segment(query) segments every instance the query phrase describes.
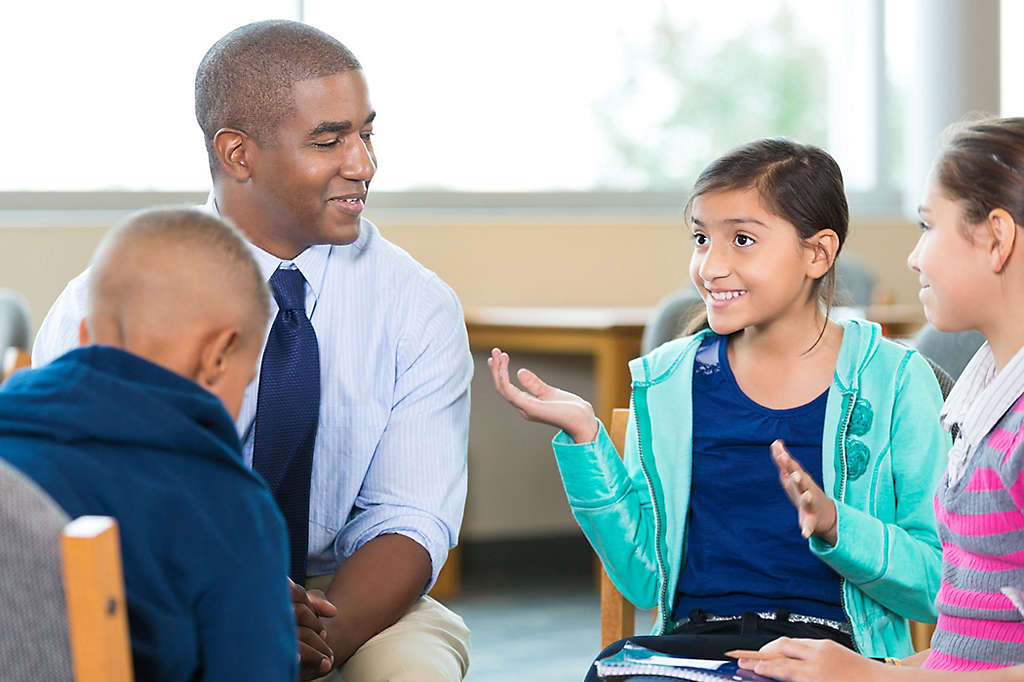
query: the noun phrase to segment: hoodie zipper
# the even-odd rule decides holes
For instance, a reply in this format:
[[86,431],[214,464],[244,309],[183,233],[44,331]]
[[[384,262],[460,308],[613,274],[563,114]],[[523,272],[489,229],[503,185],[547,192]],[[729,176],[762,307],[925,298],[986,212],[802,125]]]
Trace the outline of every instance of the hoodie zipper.
[[[844,502],[847,477],[847,462],[845,442],[849,424],[856,401],[856,393],[852,392],[849,396],[849,400],[842,424],[840,428],[839,448],[840,454],[841,474],[838,498],[839,503]],[[841,607],[846,617],[847,621],[851,623],[851,636],[856,650],[861,650],[856,637],[856,628],[852,627],[853,622],[848,612],[845,595],[845,589],[846,581],[845,577],[840,577],[840,595]]]
[[635,391],[632,391],[630,402],[634,424],[637,424],[636,436],[640,465],[651,497],[654,517],[654,528],[655,556],[659,574],[659,584],[658,597],[659,615],[661,623],[660,630],[664,633],[668,619],[665,601],[667,590],[667,574],[661,549],[661,535],[662,523],[659,504],[654,490],[653,481],[647,466],[641,439],[635,401]]

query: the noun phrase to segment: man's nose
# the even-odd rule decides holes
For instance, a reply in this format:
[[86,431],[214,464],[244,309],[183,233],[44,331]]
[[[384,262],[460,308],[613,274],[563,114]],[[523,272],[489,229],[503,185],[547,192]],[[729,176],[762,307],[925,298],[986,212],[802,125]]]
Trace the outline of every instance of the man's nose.
[[367,144],[361,138],[356,144],[352,145],[346,154],[340,173],[346,178],[368,182],[373,178],[377,167],[375,156]]

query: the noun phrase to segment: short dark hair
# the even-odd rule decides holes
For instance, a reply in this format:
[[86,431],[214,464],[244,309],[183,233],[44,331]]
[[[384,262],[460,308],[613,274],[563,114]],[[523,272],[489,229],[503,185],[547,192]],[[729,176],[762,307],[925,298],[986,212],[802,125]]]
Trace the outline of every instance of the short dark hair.
[[216,132],[226,127],[242,130],[261,144],[273,146],[278,127],[294,110],[292,87],[298,81],[325,77],[362,68],[354,54],[339,41],[320,30],[299,22],[283,20],[270,20],[245,25],[231,31],[210,48],[199,65],[195,81],[195,110],[197,120],[204,134],[211,170],[215,175],[218,164],[213,143]]
[[[138,244],[156,245],[165,254],[170,244],[190,253],[194,260],[215,262],[218,268],[232,281],[237,282],[237,289],[230,292],[234,303],[246,311],[244,318],[250,322],[255,336],[262,334],[270,314],[270,292],[267,284],[244,236],[227,220],[196,208],[171,206],[145,209],[132,214],[116,225],[107,233],[94,254],[90,271],[89,292],[90,310],[94,310],[105,293],[103,279],[110,279],[99,264],[105,260],[111,250]],[[126,278],[124,267],[118,271],[122,281]]]
[[[841,170],[836,161],[824,149],[783,138],[767,138],[754,141],[736,148],[711,163],[698,176],[684,210],[685,220],[689,222],[694,200],[704,194],[721,191],[755,189],[768,211],[792,224],[802,240],[809,239],[823,229],[831,229],[837,234],[839,242],[836,258],[848,235],[849,212]],[[835,304],[835,258],[827,273],[815,282],[815,292],[827,311]],[[692,331],[701,326],[701,319],[690,321],[686,328]]]
[[1010,214],[1017,225],[1024,225],[1024,118],[991,118],[957,123],[947,128],[943,135],[943,145],[935,163],[934,175],[943,191],[953,200],[962,201],[965,224],[961,226],[965,236],[971,240],[971,227],[984,221],[993,209],[1002,208]]

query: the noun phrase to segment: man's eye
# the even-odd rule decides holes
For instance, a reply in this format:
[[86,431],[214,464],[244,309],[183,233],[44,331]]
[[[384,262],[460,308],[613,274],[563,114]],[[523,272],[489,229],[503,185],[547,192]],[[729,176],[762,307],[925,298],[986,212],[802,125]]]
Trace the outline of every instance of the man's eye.
[[738,246],[743,247],[752,245],[754,241],[751,237],[741,234],[737,234],[734,239],[734,243]]
[[362,139],[366,142],[370,142],[371,139],[374,134],[371,130],[367,132],[361,133],[361,135]]
[[335,139],[328,142],[314,142],[313,146],[320,149],[327,149],[333,147],[337,145],[339,141]]

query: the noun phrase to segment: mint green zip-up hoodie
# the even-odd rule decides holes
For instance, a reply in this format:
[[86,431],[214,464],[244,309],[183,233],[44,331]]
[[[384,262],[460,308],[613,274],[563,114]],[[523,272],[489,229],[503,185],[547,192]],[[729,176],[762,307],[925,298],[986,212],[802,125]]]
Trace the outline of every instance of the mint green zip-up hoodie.
[[[878,324],[855,320],[843,322],[844,334],[832,383],[828,393],[822,445],[823,488],[837,504],[837,544],[833,548],[813,537],[808,541],[811,551],[841,576],[843,606],[858,650],[867,656],[905,656],[913,653],[907,619],[935,623],[934,599],[940,584],[941,549],[933,509],[933,492],[945,468],[949,439],[937,421],[943,397],[929,364],[915,351],[882,338]],[[577,520],[620,592],[638,607],[659,609],[654,635],[672,631],[672,600],[683,563],[692,474],[692,371],[695,354],[707,331],[665,344],[631,363],[633,394],[624,457],[621,461],[602,424],[595,442],[576,444],[562,431],[552,442],[570,504]],[[774,466],[766,447],[763,466]]]

